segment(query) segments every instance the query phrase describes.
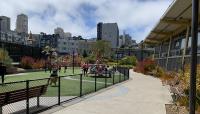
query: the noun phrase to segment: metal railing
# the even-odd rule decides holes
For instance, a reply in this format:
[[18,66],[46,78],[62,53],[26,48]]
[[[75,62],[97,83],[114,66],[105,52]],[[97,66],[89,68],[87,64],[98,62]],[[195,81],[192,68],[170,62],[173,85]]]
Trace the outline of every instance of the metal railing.
[[[61,103],[68,102],[72,101],[74,99],[79,98],[90,93],[92,93],[104,88],[108,87],[127,80],[129,79],[129,69],[127,68],[119,67],[115,70],[113,70],[101,75],[95,74],[89,74],[85,76],[82,74],[69,75],[65,76],[60,76],[56,78],[57,82],[55,86],[54,84],[56,83],[50,85],[50,78],[46,78],[34,80],[30,80],[14,82],[4,83],[6,84],[0,84],[0,114],[14,113],[18,114],[19,113],[29,114],[41,112],[50,108],[57,105],[60,105]],[[23,98],[24,95],[24,100]]]

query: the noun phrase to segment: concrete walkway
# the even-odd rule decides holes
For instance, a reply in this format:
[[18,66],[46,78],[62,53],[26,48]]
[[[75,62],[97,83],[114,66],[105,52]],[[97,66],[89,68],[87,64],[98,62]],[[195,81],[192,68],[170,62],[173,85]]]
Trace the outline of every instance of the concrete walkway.
[[101,93],[75,104],[62,108],[61,110],[54,113],[55,114],[166,114],[165,108],[165,104],[169,104],[172,100],[169,91],[169,87],[165,86],[162,86],[162,84],[160,80],[152,77],[151,76],[147,76],[137,73],[135,73],[131,71],[130,74],[131,79],[128,81],[111,88],[111,89],[101,92]]

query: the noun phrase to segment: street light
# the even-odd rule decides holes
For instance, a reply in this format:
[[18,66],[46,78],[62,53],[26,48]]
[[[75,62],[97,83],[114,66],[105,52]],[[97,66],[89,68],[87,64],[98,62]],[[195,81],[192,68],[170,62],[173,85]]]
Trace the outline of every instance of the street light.
[[141,60],[142,62],[144,57],[143,56],[143,39],[141,42]]
[[[3,31],[1,30],[1,23],[3,19],[2,18],[0,18],[0,40],[3,40],[1,39],[1,32]],[[3,49],[3,51],[5,51],[3,41],[1,45],[2,45],[2,49]],[[5,57],[3,57],[2,63],[3,63],[3,61],[5,59]],[[4,55],[3,55],[4,56]]]
[[197,66],[197,50],[198,34],[198,23],[199,7],[199,0],[192,0],[192,42],[191,49],[192,47],[191,63],[191,69],[190,76],[191,74],[190,81],[189,102],[189,107],[190,109],[189,114],[195,114],[195,110],[196,98],[196,82]]
[[73,52],[73,56],[72,54],[73,58],[73,75],[74,73],[74,49]]

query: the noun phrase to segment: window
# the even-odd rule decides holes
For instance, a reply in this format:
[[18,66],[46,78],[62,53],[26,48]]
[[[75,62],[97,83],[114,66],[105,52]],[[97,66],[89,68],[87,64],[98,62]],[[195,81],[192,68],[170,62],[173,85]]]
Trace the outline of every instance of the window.
[[180,46],[180,42],[178,41],[179,40],[175,41],[175,48],[178,48]]
[[181,49],[184,49],[185,45],[185,43],[186,39],[182,39],[181,44]]
[[66,47],[63,47],[62,50],[66,50]]
[[198,33],[198,46],[200,46],[200,33]]

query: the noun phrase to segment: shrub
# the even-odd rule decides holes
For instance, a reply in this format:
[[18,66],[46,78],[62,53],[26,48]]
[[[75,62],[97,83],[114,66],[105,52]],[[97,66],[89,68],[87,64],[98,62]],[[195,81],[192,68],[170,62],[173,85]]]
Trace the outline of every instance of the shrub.
[[32,64],[32,68],[35,69],[39,69],[44,68],[45,64],[45,60],[42,59],[39,59],[35,60],[36,61]]
[[165,71],[160,67],[157,67],[156,70],[155,75],[154,73],[155,76],[160,78],[161,77],[165,77],[166,75]]
[[97,61],[96,60],[95,56],[90,56],[85,58],[85,62],[87,62],[91,64],[93,64]]
[[136,66],[137,60],[135,56],[129,56],[122,58],[119,62],[120,65],[129,65]]
[[149,58],[145,59],[144,58],[143,65],[144,63],[144,68],[145,72],[152,72],[155,68],[156,70],[156,64],[154,60]]
[[156,64],[154,60],[152,59],[146,58],[148,59],[144,59],[143,61],[138,62],[135,68],[134,67],[134,71],[146,74],[146,73],[151,72],[156,69]]
[[0,49],[0,62],[3,62],[4,65],[6,65],[6,67],[11,67],[12,65],[13,60],[11,59],[7,51],[2,49]]
[[[190,65],[185,65],[184,70],[185,71],[179,72],[180,76],[180,81],[182,82],[184,91],[186,92],[184,93],[188,96],[189,95],[189,91],[190,87],[189,89],[190,83]],[[197,68],[196,83],[197,90],[196,93],[197,97],[196,95],[196,108],[199,109],[198,106],[199,108],[200,100],[200,65],[198,65]],[[187,97],[188,98],[179,98],[177,102],[181,105],[187,107],[188,107],[189,98]]]
[[140,61],[140,63],[139,61],[134,69],[135,72],[141,73],[145,73],[143,61]]
[[22,68],[29,69],[31,69],[33,64],[34,64],[34,59],[31,57],[26,56],[22,57],[20,64]]

